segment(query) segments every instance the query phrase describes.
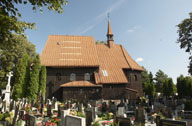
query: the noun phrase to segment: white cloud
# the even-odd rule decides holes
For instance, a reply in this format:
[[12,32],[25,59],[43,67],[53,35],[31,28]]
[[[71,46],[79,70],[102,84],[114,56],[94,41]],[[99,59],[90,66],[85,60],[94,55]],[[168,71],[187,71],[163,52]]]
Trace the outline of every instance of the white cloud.
[[103,12],[101,13],[97,16],[91,20],[89,20],[89,21],[85,23],[75,31],[75,34],[77,34],[81,35],[86,33],[91,30],[98,24],[104,20],[107,16],[107,13],[111,13],[113,11],[117,9],[122,5],[125,0],[118,0],[117,2],[113,4]]
[[136,59],[136,62],[142,62],[144,59],[140,57]]
[[131,33],[136,31],[140,29],[142,27],[140,26],[134,26],[134,27],[127,29],[126,32]]

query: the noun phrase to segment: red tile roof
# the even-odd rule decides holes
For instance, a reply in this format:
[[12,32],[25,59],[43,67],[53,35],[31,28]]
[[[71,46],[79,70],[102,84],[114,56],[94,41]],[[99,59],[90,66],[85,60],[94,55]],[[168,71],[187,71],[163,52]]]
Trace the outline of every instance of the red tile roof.
[[[123,69],[127,69],[143,71],[143,68],[138,65],[130,56],[126,51],[121,45],[113,44],[111,48],[107,45],[103,44],[95,44],[94,39],[93,37],[81,36],[76,36],[56,35],[50,35],[48,39],[44,49],[41,55],[41,64],[47,66],[66,67],[70,66],[75,67],[90,67],[92,66],[99,67],[99,71],[95,73],[95,80],[97,84],[102,83],[108,84],[113,83],[113,84],[124,83],[128,83],[128,81],[123,70]],[[75,82],[71,83],[74,84]]]
[[[127,69],[138,70],[142,71],[143,70],[128,54],[124,48],[120,45],[114,44],[115,45],[111,48],[110,49],[107,45],[101,44],[96,44],[97,52],[100,66],[98,75],[96,75],[96,82],[101,83],[128,83],[127,77],[125,75],[123,71],[123,69]],[[106,74],[102,72],[105,71],[106,71],[108,75],[109,76],[105,76],[102,74]]]
[[76,36],[58,35],[50,35],[45,46],[40,58],[41,58],[41,64],[47,66],[58,66],[63,67],[70,66],[74,67],[75,66],[80,67],[78,66],[84,67],[99,66],[99,62],[98,60],[96,48],[93,37],[80,36]]
[[73,82],[64,83],[66,84],[61,84],[60,87],[102,87],[102,85],[100,85],[94,84],[88,81],[71,81]]

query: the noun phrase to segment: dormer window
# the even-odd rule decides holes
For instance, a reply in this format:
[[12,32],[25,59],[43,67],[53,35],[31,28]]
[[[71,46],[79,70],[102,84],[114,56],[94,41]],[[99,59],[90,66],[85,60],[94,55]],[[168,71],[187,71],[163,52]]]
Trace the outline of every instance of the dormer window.
[[58,45],[62,44],[58,41],[57,44]]
[[85,73],[84,75],[84,79],[85,81],[89,81],[90,79],[90,74],[89,73]]
[[106,70],[102,70],[103,76],[108,76],[108,74]]
[[76,74],[75,73],[71,73],[70,76],[70,81],[75,81],[76,79]]

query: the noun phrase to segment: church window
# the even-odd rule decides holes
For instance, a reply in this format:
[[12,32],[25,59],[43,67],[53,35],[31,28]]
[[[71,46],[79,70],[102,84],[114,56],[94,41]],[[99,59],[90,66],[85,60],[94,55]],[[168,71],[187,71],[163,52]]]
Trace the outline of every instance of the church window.
[[56,73],[56,81],[61,81],[61,73]]
[[89,73],[85,73],[84,75],[84,79],[85,81],[89,81],[90,79],[90,74]]
[[75,73],[71,73],[70,76],[70,81],[75,81],[76,79],[76,74]]
[[134,75],[134,81],[137,81],[137,75]]
[[102,70],[103,76],[108,76],[108,74],[106,70]]

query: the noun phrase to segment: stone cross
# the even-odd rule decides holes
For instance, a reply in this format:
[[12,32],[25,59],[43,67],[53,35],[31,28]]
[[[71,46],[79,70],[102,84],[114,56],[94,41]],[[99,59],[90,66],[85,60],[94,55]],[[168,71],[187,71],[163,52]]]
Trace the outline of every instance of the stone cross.
[[7,74],[8,80],[8,82],[6,86],[5,94],[5,98],[4,99],[6,103],[6,105],[9,105],[10,101],[10,94],[11,90],[10,92],[11,86],[10,85],[11,77],[13,76],[12,72],[9,72],[8,76]]

